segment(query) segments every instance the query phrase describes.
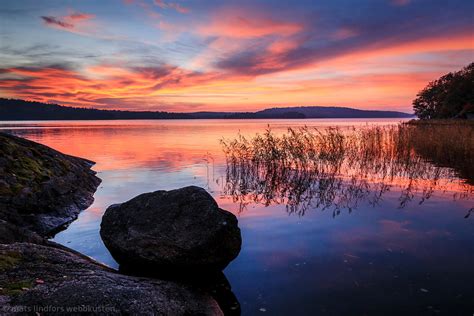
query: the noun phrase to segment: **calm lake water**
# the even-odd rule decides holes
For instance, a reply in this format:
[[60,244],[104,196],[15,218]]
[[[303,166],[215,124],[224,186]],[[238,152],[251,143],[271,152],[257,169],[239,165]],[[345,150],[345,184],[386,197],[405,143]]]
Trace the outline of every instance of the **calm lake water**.
[[[468,210],[474,206],[473,188],[461,179],[446,182],[442,177],[427,187],[421,179],[397,179],[387,184],[387,189],[376,202],[367,194],[357,195],[357,203],[336,213],[334,209],[314,206],[307,209],[304,214],[289,213],[285,203],[261,203],[241,200],[226,191],[226,161],[219,139],[233,139],[240,133],[249,137],[262,132],[269,126],[277,134],[286,131],[287,127],[309,126],[323,129],[332,126],[363,128],[367,125],[395,125],[401,120],[379,119],[368,120],[317,119],[313,120],[230,120],[144,121],[0,122],[1,129],[46,145],[65,153],[86,158],[98,163],[93,167],[103,181],[96,193],[94,204],[64,231],[55,236],[55,241],[77,250],[113,267],[118,267],[99,237],[99,227],[102,215],[109,205],[126,201],[144,192],[194,185],[206,188],[216,199],[220,207],[237,214],[244,243],[240,255],[224,271],[241,306],[243,315],[310,315],[419,314],[472,315],[474,310],[474,215],[467,216]],[[410,189],[407,203],[400,203],[409,184]],[[368,194],[374,187],[369,184],[364,187]]]

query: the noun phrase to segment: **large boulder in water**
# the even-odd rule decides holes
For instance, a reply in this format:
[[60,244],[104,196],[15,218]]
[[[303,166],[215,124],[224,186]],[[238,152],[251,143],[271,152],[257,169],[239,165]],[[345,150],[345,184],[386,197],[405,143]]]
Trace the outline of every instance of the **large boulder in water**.
[[220,209],[214,199],[204,189],[193,186],[169,191],[158,191],[140,195],[125,203],[111,206],[106,210],[102,220],[100,233],[105,245],[119,264],[129,270],[134,270],[146,269],[164,271],[185,271],[189,268],[193,270],[208,271],[224,269],[240,252],[241,244],[241,236],[237,218],[230,212]]

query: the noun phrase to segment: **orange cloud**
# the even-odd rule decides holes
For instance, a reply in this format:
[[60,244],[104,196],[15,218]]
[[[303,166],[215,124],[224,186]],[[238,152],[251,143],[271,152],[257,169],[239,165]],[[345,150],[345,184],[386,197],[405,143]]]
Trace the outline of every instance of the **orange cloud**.
[[173,91],[177,91],[188,86],[198,86],[207,82],[222,79],[222,75],[214,73],[201,73],[188,71],[180,68],[167,65],[156,67],[143,67],[127,68],[114,65],[99,65],[85,69],[81,72],[63,67],[58,66],[42,67],[21,67],[1,69],[0,74],[7,77],[0,80],[0,89],[10,92],[14,92],[17,97],[45,102],[57,102],[67,104],[102,107],[115,102],[114,106],[119,107],[122,102],[129,104],[137,100],[158,100],[161,94],[168,94]]
[[80,21],[87,20],[91,19],[95,17],[95,15],[78,12],[74,12],[76,13],[73,13],[68,16],[67,15],[67,19],[69,19],[72,21]]

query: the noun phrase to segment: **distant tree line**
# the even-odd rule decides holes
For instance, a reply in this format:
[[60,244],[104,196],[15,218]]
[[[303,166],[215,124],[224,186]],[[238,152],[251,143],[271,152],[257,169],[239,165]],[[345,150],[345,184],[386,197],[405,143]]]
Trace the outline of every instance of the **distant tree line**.
[[459,71],[447,74],[434,81],[430,82],[424,89],[417,94],[417,98],[413,102],[414,113],[421,119],[436,119],[459,118],[466,118],[474,115],[474,63],[472,63]]
[[10,99],[4,99],[0,98],[0,121],[13,120],[117,120],[140,119],[293,119],[316,118],[397,118],[412,117],[412,115],[406,113],[391,111],[361,110],[343,107],[327,107],[317,106],[270,108],[255,112],[200,112],[182,113],[157,111],[132,111],[104,110],[63,106],[55,104],[49,104],[38,102]]
[[110,120],[133,119],[188,119],[192,117],[185,113],[174,113],[159,111],[130,111],[104,110],[84,108],[60,106],[61,105],[13,99],[0,99],[0,120]]

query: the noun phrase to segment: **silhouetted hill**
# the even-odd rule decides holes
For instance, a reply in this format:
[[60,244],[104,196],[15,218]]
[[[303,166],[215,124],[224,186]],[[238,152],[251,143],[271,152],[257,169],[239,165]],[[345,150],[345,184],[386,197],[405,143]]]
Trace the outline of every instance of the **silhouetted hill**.
[[342,107],[321,107],[317,106],[307,107],[297,107],[275,108],[267,109],[256,112],[205,112],[183,113],[147,111],[127,111],[109,110],[89,109],[63,106],[55,104],[48,104],[21,100],[0,98],[0,120],[6,121],[9,120],[92,120],[147,119],[251,119],[292,118],[403,118],[412,117],[414,115],[400,112],[388,111],[361,110]]
[[282,117],[301,118],[403,118],[412,117],[413,115],[407,113],[392,111],[362,110],[344,107],[334,107],[312,106],[305,107],[296,107],[276,108],[266,109],[255,113],[257,118],[278,118]]

